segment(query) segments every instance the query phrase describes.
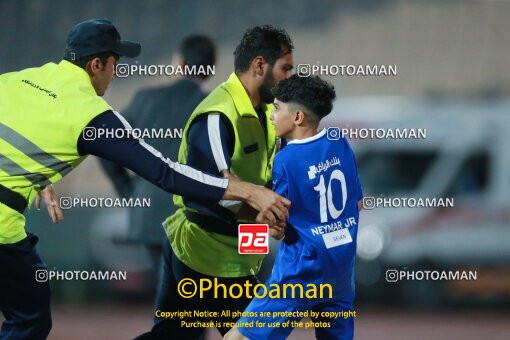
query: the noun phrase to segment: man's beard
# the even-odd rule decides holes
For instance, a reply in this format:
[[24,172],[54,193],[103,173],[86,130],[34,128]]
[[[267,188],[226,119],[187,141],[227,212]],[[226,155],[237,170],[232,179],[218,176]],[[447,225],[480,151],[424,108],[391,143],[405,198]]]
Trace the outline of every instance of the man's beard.
[[259,88],[259,92],[260,96],[262,102],[269,104],[273,103],[274,99],[274,97],[271,92],[271,88],[275,86],[276,85],[274,79],[272,75],[272,68],[270,68],[267,72],[262,83]]

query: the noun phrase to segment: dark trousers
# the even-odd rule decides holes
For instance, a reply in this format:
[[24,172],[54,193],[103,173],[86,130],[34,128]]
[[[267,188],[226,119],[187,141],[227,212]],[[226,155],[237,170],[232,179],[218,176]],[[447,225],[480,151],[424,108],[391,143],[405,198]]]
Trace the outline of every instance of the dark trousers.
[[[177,291],[178,282],[184,278],[192,278],[198,285],[201,279],[208,279],[214,282],[214,277],[208,276],[197,272],[188,267],[178,259],[172,250],[167,240],[164,245],[163,254],[164,261],[163,270],[163,275],[154,311],[170,312],[181,311],[193,311],[193,310],[214,312],[215,310],[220,316],[222,311],[226,310],[235,311],[244,311],[251,300],[243,296],[238,299],[229,298],[225,299],[222,296],[218,298],[214,298],[212,289],[204,293],[204,297],[200,298],[198,292],[195,297],[186,299],[181,297]],[[136,339],[200,339],[204,337],[205,328],[188,327],[181,327],[181,322],[184,321],[188,322],[199,321],[203,322],[216,321],[221,324],[225,322],[236,322],[238,318],[225,317],[209,318],[187,317],[183,319],[177,318],[161,318],[155,317],[153,327],[151,331],[140,336]],[[238,278],[218,278],[218,284],[224,284],[227,288],[236,283],[243,286],[247,280],[253,285],[260,283],[256,276],[249,276]],[[223,335],[230,329],[222,326],[216,328]]]
[[[47,269],[35,248],[38,238],[34,235],[29,233],[27,238],[13,244],[0,244],[0,309],[6,319],[2,325],[0,335],[0,339],[28,339],[33,340],[46,339],[51,329],[52,324],[50,306],[50,288],[48,280],[39,283],[36,279],[36,271]],[[38,281],[44,281],[44,273],[38,273]]]

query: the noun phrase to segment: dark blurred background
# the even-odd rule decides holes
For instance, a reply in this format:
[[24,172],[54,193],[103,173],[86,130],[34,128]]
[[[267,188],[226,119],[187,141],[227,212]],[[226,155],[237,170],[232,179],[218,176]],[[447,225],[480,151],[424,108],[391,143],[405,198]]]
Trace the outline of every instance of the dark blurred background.
[[[162,1],[0,0],[0,74],[61,59],[66,33],[75,23],[92,18],[111,18],[124,38],[142,42],[142,55],[128,63],[153,64],[175,64],[177,45],[186,35],[205,32],[215,40],[218,50],[216,73],[205,85],[210,90],[225,80],[233,69],[233,50],[247,28],[259,24],[280,25],[288,31],[295,43],[294,64],[397,65],[398,76],[328,76],[339,94],[334,110],[323,125],[353,128],[423,128],[428,130],[426,140],[352,140],[366,196],[455,197],[455,208],[429,209],[381,208],[361,213],[358,243],[356,338],[363,339],[480,339],[507,339],[510,334],[510,170],[510,148],[506,138],[510,132],[510,69],[507,64],[510,50],[510,2],[493,0],[293,1]],[[116,282],[52,281],[54,324],[50,339],[130,339],[150,328],[157,278],[144,247],[117,241],[126,232],[128,215],[126,209],[73,209],[65,211],[65,221],[54,226],[45,212],[32,209],[26,213],[28,229],[40,236],[39,249],[50,270],[127,270],[129,280]],[[55,186],[60,196],[83,197],[117,197],[95,158],[91,157]],[[171,83],[177,79],[173,76],[132,76],[114,79],[105,98],[116,109],[122,112],[136,91],[144,87]],[[405,281],[390,284],[384,277],[387,269],[408,270],[477,270],[477,281]],[[295,329],[290,339],[313,338],[312,332]],[[210,338],[218,338],[218,332],[211,330]],[[266,271],[272,264],[268,256]]]

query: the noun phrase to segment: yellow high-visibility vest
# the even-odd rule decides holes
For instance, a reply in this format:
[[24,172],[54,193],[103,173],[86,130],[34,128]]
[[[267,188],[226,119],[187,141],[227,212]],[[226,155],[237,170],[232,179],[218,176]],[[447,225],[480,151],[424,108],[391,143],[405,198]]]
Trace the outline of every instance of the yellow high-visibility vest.
[[[232,73],[228,80],[220,85],[205,98],[192,114],[185,127],[179,153],[179,163],[186,163],[188,144],[188,134],[189,128],[194,119],[201,115],[213,112],[219,112],[227,117],[232,124],[235,136],[235,145],[231,162],[230,172],[238,176],[241,180],[260,185],[264,185],[271,180],[276,138],[274,127],[268,118],[273,110],[273,105],[262,105],[266,118],[267,127],[265,132],[245,89],[236,74]],[[238,250],[238,241],[237,237],[228,236],[204,230],[196,224],[189,221],[185,215],[185,209],[192,209],[185,206],[181,196],[174,195],[174,203],[179,209],[171,216],[164,223],[173,250],[178,258],[189,267],[201,273],[213,276],[224,277],[241,277],[255,274],[259,271],[264,255],[239,255]]]
[[[58,181],[85,159],[77,151],[77,142],[83,129],[94,117],[112,108],[101,98],[97,95],[85,70],[63,59],[59,64],[49,63],[37,68],[31,68],[20,71],[0,75],[0,184],[23,197],[30,206],[41,187]],[[27,237],[24,229],[25,219],[22,214],[0,202],[0,243],[14,243]]]

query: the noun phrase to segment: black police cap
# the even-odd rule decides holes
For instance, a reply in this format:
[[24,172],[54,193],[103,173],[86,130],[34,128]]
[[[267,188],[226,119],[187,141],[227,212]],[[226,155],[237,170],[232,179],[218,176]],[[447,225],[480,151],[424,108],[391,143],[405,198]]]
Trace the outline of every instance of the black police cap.
[[95,54],[105,52],[112,52],[118,55],[133,58],[139,55],[141,51],[141,44],[126,40],[122,40],[119,33],[111,21],[107,19],[92,19],[80,23],[73,27],[67,36],[64,58],[70,60],[77,60]]

